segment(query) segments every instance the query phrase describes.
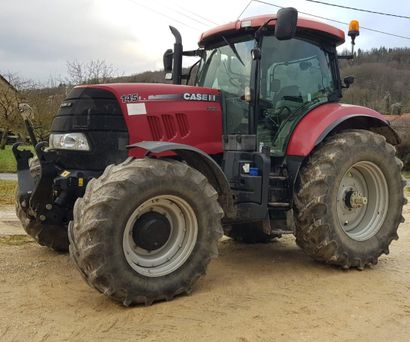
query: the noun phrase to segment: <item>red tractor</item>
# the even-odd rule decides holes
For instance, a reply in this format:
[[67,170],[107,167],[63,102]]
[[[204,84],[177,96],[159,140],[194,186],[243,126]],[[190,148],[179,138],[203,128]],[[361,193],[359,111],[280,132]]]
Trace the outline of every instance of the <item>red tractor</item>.
[[[336,49],[345,39],[344,32],[326,24],[298,17],[295,8],[281,9],[276,16],[266,15],[235,21],[203,33],[196,51],[183,51],[180,34],[171,27],[176,40],[174,48],[164,53],[164,67],[174,84],[106,84],[75,87],[63,103],[53,122],[49,143],[36,143],[37,160],[28,152],[14,147],[18,168],[17,212],[27,232],[41,244],[57,250],[70,250],[72,260],[88,284],[108,296],[127,305],[173,299],[178,294],[189,292],[198,278],[205,274],[210,259],[218,255],[217,244],[223,233],[242,242],[267,242],[284,234],[294,234],[298,245],[315,260],[342,267],[359,269],[376,264],[380,255],[388,253],[391,241],[398,238],[396,229],[403,220],[402,208],[405,203],[401,174],[402,162],[396,158],[394,146],[400,141],[382,115],[372,109],[339,103],[343,89],[353,82],[352,76],[341,80]],[[193,87],[180,84],[191,77],[182,73],[182,56],[196,56],[200,59]],[[353,41],[358,34],[357,22],[353,24],[349,33]]]

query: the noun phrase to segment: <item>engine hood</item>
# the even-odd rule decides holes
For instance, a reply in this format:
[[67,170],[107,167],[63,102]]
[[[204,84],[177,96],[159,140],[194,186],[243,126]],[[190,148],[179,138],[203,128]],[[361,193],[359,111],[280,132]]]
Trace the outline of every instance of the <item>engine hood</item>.
[[183,85],[134,83],[121,83],[119,84],[108,84],[84,86],[75,89],[81,90],[85,88],[109,92],[116,98],[122,112],[128,131],[130,144],[145,141],[167,141],[187,144],[198,148],[209,154],[222,153],[222,114],[220,97],[221,93],[216,89]]

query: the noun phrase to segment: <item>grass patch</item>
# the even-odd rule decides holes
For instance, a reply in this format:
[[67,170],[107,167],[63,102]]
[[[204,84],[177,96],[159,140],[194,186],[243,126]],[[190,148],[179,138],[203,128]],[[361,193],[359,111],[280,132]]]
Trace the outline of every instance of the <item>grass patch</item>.
[[16,162],[10,146],[6,146],[5,150],[0,150],[0,173],[15,172],[16,172]]
[[409,179],[410,179],[410,171],[404,171],[403,174],[403,176]]
[[[12,152],[12,146],[8,145],[7,145],[4,150],[0,150],[0,173],[15,173],[16,171],[16,162],[14,156]],[[28,149],[34,152],[34,150],[33,146],[24,146],[25,149]]]
[[0,180],[0,205],[11,205],[15,203],[15,190],[17,185],[17,181],[5,180]]
[[6,236],[0,236],[0,244],[8,245],[13,246],[17,246],[33,242],[33,239],[27,235],[8,235]]

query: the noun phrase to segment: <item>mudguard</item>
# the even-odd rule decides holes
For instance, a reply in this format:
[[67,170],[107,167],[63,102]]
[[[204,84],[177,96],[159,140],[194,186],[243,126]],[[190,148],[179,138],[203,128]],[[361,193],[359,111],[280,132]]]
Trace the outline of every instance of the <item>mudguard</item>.
[[178,155],[182,159],[187,162],[188,165],[196,169],[206,176],[208,180],[217,191],[219,195],[219,201],[225,213],[225,217],[230,218],[234,217],[235,213],[231,191],[229,183],[224,173],[220,167],[210,156],[199,149],[188,145],[176,143],[149,141],[145,141],[126,146],[128,149],[139,148],[149,152],[146,155],[151,153],[156,154],[171,151]]
[[388,142],[395,145],[401,142],[397,134],[390,126],[383,116],[383,115],[369,108],[359,106],[336,103],[328,103],[315,108],[303,117],[294,130],[289,141],[287,148],[287,156],[294,156],[305,157],[310,154],[312,150],[330,134],[336,130],[357,128],[355,129],[366,129],[374,131],[385,136]]

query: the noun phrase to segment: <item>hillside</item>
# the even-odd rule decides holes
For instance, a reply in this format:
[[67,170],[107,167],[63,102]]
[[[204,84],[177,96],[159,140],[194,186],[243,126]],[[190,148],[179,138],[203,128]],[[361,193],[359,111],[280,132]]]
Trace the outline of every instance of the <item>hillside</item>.
[[355,59],[351,61],[341,61],[341,71],[342,77],[349,75],[355,76],[355,81],[351,88],[344,91],[344,96],[343,101],[346,102],[370,107],[384,114],[390,114],[401,107],[401,113],[410,113],[410,48],[405,48],[387,49],[383,47],[369,51],[362,51],[359,49]]

